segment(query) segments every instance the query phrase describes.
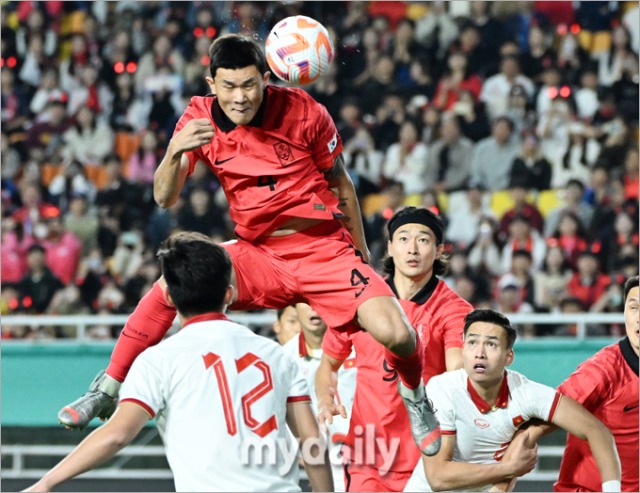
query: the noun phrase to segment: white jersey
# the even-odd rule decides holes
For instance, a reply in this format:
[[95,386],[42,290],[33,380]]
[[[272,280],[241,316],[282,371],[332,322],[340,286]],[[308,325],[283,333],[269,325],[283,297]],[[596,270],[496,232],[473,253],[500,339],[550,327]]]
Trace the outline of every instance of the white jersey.
[[[426,387],[427,394],[433,402],[443,435],[455,435],[456,439],[453,461],[483,464],[495,464],[501,460],[515,433],[521,424],[533,418],[551,421],[560,397],[555,389],[529,380],[517,371],[505,370],[506,374],[496,405],[492,407],[487,404],[472,387],[464,368],[432,377]],[[420,459],[404,491],[433,491],[426,478],[422,461]],[[490,484],[464,491],[488,491]]]
[[[341,462],[336,460],[341,450],[342,444],[347,438],[352,407],[355,394],[357,369],[355,363],[355,350],[351,354],[338,371],[338,397],[341,404],[345,406],[347,414],[347,419],[335,415],[332,424],[327,424],[330,436],[329,456],[332,461],[332,467],[334,486],[334,491],[345,491],[344,474]],[[283,346],[285,351],[296,360],[307,383],[311,395],[313,412],[317,417],[317,398],[315,390],[315,377],[322,355],[322,349],[316,349],[309,352],[305,343],[303,332],[297,334]]]
[[133,401],[156,417],[177,491],[299,491],[296,447],[286,426],[286,404],[292,402],[310,400],[306,382],[294,360],[274,341],[257,335],[247,328],[230,321],[220,314],[193,318],[174,336],[144,351],[135,361],[120,392],[120,402]]

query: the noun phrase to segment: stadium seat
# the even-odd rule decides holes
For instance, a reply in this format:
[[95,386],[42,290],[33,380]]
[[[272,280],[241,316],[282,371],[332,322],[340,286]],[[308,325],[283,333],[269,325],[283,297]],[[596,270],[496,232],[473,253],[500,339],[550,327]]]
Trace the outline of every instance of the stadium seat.
[[48,187],[55,176],[56,176],[63,170],[63,165],[46,163],[41,166],[41,180],[44,186]]
[[490,200],[490,206],[496,218],[500,219],[507,211],[514,207],[514,201],[512,198],[509,190],[500,190],[492,192]]
[[115,138],[115,151],[123,164],[128,163],[131,157],[139,148],[141,140],[141,136],[133,133],[125,132],[117,132]]
[[563,204],[564,200],[562,196],[562,190],[555,190],[545,190],[540,192],[538,196],[536,201],[536,205],[538,209],[545,219],[551,211],[557,208]]
[[384,194],[378,193],[373,193],[365,196],[362,201],[362,212],[364,216],[368,217],[373,215],[382,210],[386,206],[388,201],[388,197]]

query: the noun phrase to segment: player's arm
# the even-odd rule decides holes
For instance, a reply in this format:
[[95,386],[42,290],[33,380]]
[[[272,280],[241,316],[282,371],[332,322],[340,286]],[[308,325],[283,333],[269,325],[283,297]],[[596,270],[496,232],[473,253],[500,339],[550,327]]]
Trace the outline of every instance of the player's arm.
[[456,444],[456,435],[443,435],[441,449],[434,457],[422,456],[423,466],[431,488],[435,491],[454,490],[472,488],[488,484],[510,481],[512,478],[521,476],[532,470],[535,466],[537,455],[537,446],[530,441],[527,433],[515,437],[511,445],[513,452],[511,459],[505,459],[495,464],[482,464],[454,461],[453,457]]
[[[603,491],[620,491],[621,467],[619,458],[613,435],[607,427],[581,405],[570,397],[562,395],[552,418],[552,423],[581,439],[587,440],[600,472],[603,484]],[[604,484],[611,481],[617,482],[617,489],[604,488]]]
[[[287,404],[287,423],[291,431],[295,437],[300,439],[301,447],[308,440],[314,440],[310,443],[322,443],[319,428],[310,406],[309,402],[294,402]],[[308,450],[317,450],[318,454],[324,454],[323,458],[314,457],[314,459],[310,464],[305,461],[304,465],[313,491],[324,491],[328,492],[333,491],[333,479],[328,454],[328,448],[326,447],[312,447]],[[303,456],[303,460],[307,458]]]
[[318,421],[322,429],[326,434],[326,422],[332,424],[334,416],[340,414],[343,418],[347,417],[345,406],[336,403],[335,398],[337,391],[338,380],[337,373],[344,361],[330,356],[325,352],[323,352],[319,366],[316,372],[315,382],[318,412]]
[[339,208],[344,217],[341,220],[346,229],[350,232],[354,240],[356,248],[364,255],[364,260],[369,261],[370,255],[365,238],[360,207],[358,202],[354,185],[345,167],[344,157],[341,153],[334,161],[334,166],[329,170],[325,172],[325,176],[329,184],[329,186],[339,199]]
[[463,367],[462,354],[462,349],[459,347],[451,347],[445,351],[445,359],[446,371],[454,371]]
[[88,436],[66,457],[52,469],[40,480],[24,491],[35,491],[48,492],[58,485],[76,476],[94,468],[111,458],[134,439],[151,417],[141,406],[130,402],[125,402],[120,404],[112,417],[102,426],[98,428]]
[[168,145],[166,154],[156,170],[154,177],[154,199],[161,208],[168,208],[175,204],[184,185],[189,169],[189,160],[184,153],[198,148],[210,142],[214,134],[213,126],[207,118],[189,120],[183,128],[172,137]]

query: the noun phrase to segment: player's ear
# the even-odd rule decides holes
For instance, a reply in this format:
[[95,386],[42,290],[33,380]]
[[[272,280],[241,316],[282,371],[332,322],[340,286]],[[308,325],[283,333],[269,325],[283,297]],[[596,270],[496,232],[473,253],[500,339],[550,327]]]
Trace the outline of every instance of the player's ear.
[[270,71],[266,71],[263,75],[262,80],[264,84],[267,84],[269,81],[271,74],[271,72]]
[[515,354],[513,348],[512,348],[508,350],[506,362],[506,366],[510,366],[513,362],[515,357]]
[[436,251],[435,259],[439,259],[441,258],[443,254],[445,249],[444,244],[443,245],[442,243],[437,246]]
[[215,95],[216,93],[215,83],[212,77],[210,76],[206,76],[205,79],[210,89],[211,93]]
[[224,303],[225,305],[229,305],[233,302],[235,295],[235,288],[231,285],[229,285],[225,293],[224,299]]

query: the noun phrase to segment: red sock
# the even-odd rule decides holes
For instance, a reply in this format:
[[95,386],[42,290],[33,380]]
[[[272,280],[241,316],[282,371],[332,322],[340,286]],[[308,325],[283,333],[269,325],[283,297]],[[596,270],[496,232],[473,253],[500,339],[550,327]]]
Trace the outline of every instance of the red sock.
[[400,356],[385,348],[385,358],[389,364],[397,371],[400,378],[407,388],[414,389],[421,385],[422,372],[423,350],[421,341],[417,332],[418,331],[414,331],[416,338],[416,347],[413,353],[407,357]]
[[176,314],[175,307],[168,305],[157,281],[151,289],[139,302],[135,310],[129,317],[112,353],[110,363],[106,370],[107,374],[118,381],[123,382],[133,362],[138,355],[147,348],[160,342],[171,326]]

